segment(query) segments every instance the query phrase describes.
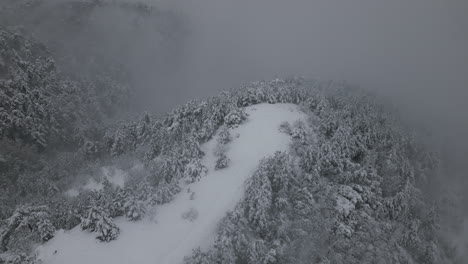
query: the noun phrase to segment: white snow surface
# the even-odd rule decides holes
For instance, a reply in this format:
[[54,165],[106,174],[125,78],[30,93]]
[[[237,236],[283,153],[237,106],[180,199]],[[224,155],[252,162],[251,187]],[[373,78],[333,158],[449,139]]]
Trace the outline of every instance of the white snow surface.
[[[228,168],[214,171],[215,160],[214,151],[216,144],[216,137],[201,146],[206,155],[202,162],[208,169],[207,175],[197,182],[189,184],[183,186],[183,190],[170,203],[156,207],[156,214],[152,220],[149,216],[139,222],[129,222],[122,218],[114,220],[121,230],[120,236],[114,241],[107,243],[99,242],[94,238],[94,234],[82,231],[77,227],[68,231],[58,230],[54,238],[36,249],[37,256],[46,264],[80,264],[84,263],[115,264],[130,264],[134,263],[143,264],[175,264],[182,263],[185,256],[189,256],[196,247],[206,248],[213,244],[216,234],[217,226],[228,211],[232,210],[241,199],[245,189],[244,183],[252,174],[261,159],[271,155],[278,151],[287,151],[290,143],[291,137],[279,131],[280,124],[285,121],[292,123],[297,120],[305,118],[305,114],[299,110],[297,105],[289,104],[260,104],[245,108],[249,116],[246,122],[231,130],[233,140],[229,143],[227,155],[231,160]],[[192,209],[199,213],[195,220],[183,219],[181,215]],[[194,200],[189,198],[194,191]]]

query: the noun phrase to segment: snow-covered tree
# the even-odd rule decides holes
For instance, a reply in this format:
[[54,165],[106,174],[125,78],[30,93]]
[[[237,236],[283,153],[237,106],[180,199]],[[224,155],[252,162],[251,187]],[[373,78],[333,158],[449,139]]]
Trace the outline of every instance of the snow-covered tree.
[[238,226],[236,226],[236,220],[240,220],[237,217],[239,216],[234,213],[228,213],[226,217],[221,224],[216,238],[214,247],[215,251],[213,257],[216,263],[221,263],[234,264],[238,261],[243,258],[239,253],[244,242],[239,231],[240,231]]
[[248,184],[248,187],[246,193],[246,214],[247,218],[251,224],[255,227],[257,232],[261,232],[263,233],[267,232],[268,226],[268,215],[272,205],[272,189],[271,184],[268,178],[265,165],[261,165],[255,172]]
[[223,150],[217,157],[215,164],[215,170],[218,170],[226,168],[229,166],[230,160],[227,156]]
[[[260,103],[292,103],[300,105],[314,122],[309,128],[306,122],[290,125],[283,124],[280,129],[292,136],[293,144],[290,153],[278,153],[262,162],[248,183],[245,197],[221,224],[213,249],[205,253],[199,251],[190,263],[350,263],[450,263],[450,247],[440,241],[437,227],[441,220],[427,212],[430,204],[419,188],[441,173],[438,158],[429,154],[419,143],[416,137],[404,131],[398,120],[383,111],[385,107],[366,93],[333,82],[323,83],[295,78],[284,80],[262,81],[200,101],[192,101],[165,115],[153,118],[148,115],[105,128],[101,125],[111,113],[111,108],[125,98],[125,86],[101,73],[83,78],[66,78],[57,71],[53,57],[35,41],[28,40],[21,34],[0,34],[0,76],[0,154],[3,158],[0,163],[0,186],[10,186],[0,193],[0,219],[7,219],[19,203],[40,200],[49,205],[51,222],[59,228],[76,226],[76,215],[83,216],[82,228],[96,231],[101,240],[107,241],[117,237],[118,229],[112,222],[112,217],[125,216],[130,220],[136,220],[144,214],[143,204],[155,205],[170,202],[180,190],[179,180],[185,178],[195,182],[207,171],[200,162],[203,155],[200,144],[217,137],[215,169],[228,166],[227,150],[232,137],[229,130],[247,120],[244,107]],[[76,198],[63,199],[62,191],[71,185],[71,176],[83,173],[74,167],[87,167],[92,162],[115,161],[117,156],[144,157],[144,173],[139,177],[132,178],[123,190],[105,181],[103,191],[83,192]],[[71,157],[74,163],[62,158],[69,154],[57,153],[47,148],[57,145],[71,151],[82,148]],[[45,221],[30,227],[38,234],[51,234],[50,225]],[[1,227],[3,240],[7,237],[8,221]],[[47,159],[38,150],[48,154]],[[11,49],[12,42],[19,46]],[[21,225],[28,231],[29,225]]]
[[249,246],[248,253],[248,263],[253,263],[251,264],[258,263],[266,263],[265,258],[267,250],[267,246],[266,248],[265,243],[263,240],[256,240],[252,242],[251,242]]
[[47,206],[26,206],[21,206],[16,209],[12,216],[9,217],[6,221],[7,223],[3,230],[1,230],[0,235],[0,250],[5,252],[8,248],[8,244],[11,238],[15,232],[25,228],[32,232],[36,233],[42,241],[47,241],[53,237],[56,228],[52,224],[50,218],[49,210]]
[[285,121],[280,124],[279,130],[284,133],[288,135],[291,135],[292,131],[292,130],[291,126],[289,122]]
[[229,143],[232,139],[231,132],[230,134],[230,129],[226,126],[222,126],[219,131],[217,141],[217,143],[221,145],[225,145]]
[[193,250],[192,255],[184,257],[184,264],[209,264],[214,263],[212,259],[211,252],[204,252],[199,248],[197,248]]
[[230,160],[227,156],[226,154],[228,146],[227,145],[232,139],[229,127],[225,125],[224,125],[220,128],[217,139],[217,144],[215,148],[215,153],[214,153],[217,159],[216,158],[215,165],[215,170],[217,170],[225,168],[229,166]]
[[143,202],[136,199],[136,197],[132,196],[128,198],[127,199],[123,206],[124,207],[125,215],[127,219],[133,221],[140,220],[144,215],[146,211],[146,210],[145,206]]
[[80,226],[82,230],[88,230],[91,232],[97,232],[96,237],[98,240],[107,242],[116,239],[120,233],[120,229],[115,225],[110,217],[108,212],[102,208],[93,206],[86,211],[86,215],[82,219]]
[[312,193],[306,187],[302,187],[296,192],[294,200],[294,209],[300,214],[306,215],[310,214],[313,210],[313,206],[315,205],[315,201]]
[[241,123],[247,119],[247,116],[244,108],[238,108],[228,113],[224,118],[224,123],[229,127],[236,127],[241,124]]
[[179,193],[181,190],[180,186],[175,182],[165,183],[167,182],[163,182],[154,188],[154,192],[151,197],[152,197],[150,201],[151,204],[162,204],[170,202],[174,198],[175,194]]
[[0,253],[0,263],[11,264],[40,264],[43,262],[39,260],[32,256],[28,256],[27,254],[23,253],[17,253],[7,252],[5,253]]
[[201,163],[199,159],[195,159],[186,165],[184,172],[184,177],[189,180],[189,181],[194,182],[198,181],[207,174],[207,170],[205,166]]
[[99,144],[96,142],[88,140],[85,140],[84,144],[83,144],[82,148],[86,155],[91,158],[94,158],[98,156],[100,151],[99,148]]

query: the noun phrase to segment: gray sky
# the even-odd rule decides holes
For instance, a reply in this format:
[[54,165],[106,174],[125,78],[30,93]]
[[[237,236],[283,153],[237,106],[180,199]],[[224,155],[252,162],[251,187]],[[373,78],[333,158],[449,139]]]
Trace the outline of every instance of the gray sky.
[[[42,39],[65,41],[65,46],[74,50],[89,49],[102,54],[104,58],[117,58],[130,68],[135,90],[134,94],[138,110],[167,111],[195,97],[206,97],[250,81],[295,75],[330,80],[345,81],[389,96],[405,110],[408,115],[441,128],[450,137],[468,134],[468,104],[464,103],[468,95],[468,1],[464,0],[140,0],[152,2],[181,14],[184,26],[178,27],[177,21],[164,20],[164,16],[142,18],[131,12],[118,9],[95,8],[90,17],[91,26],[76,32],[65,27],[59,22],[64,9],[58,9],[56,15],[46,6],[27,16],[20,16],[19,20],[28,21]],[[48,3],[60,3],[67,0],[49,0]],[[167,41],[166,36],[172,34],[172,38]]]
[[159,97],[165,98],[161,107],[169,109],[192,98],[213,95],[219,91],[238,86],[245,82],[297,74],[325,80],[343,80],[390,96],[411,117],[441,130],[448,139],[456,138],[459,142],[454,143],[460,152],[468,151],[468,140],[464,137],[468,131],[468,64],[468,1],[460,0],[259,0],[167,0],[170,7],[188,15],[189,32],[179,70],[156,90]]
[[[135,29],[136,14],[116,9],[96,8],[91,16],[92,30],[84,30],[78,34],[72,31],[65,37],[60,32],[62,25],[52,18],[49,8],[41,11],[35,17],[46,17],[38,27],[39,36],[52,39],[70,37],[67,46],[89,48],[112,58],[119,58],[130,68],[134,82],[137,110],[167,111],[196,97],[206,97],[251,81],[294,75],[330,80],[345,81],[390,96],[405,112],[408,117],[432,125],[452,141],[457,140],[454,144],[461,151],[468,152],[468,140],[464,139],[468,131],[468,105],[465,101],[468,95],[468,1],[463,0],[143,0],[152,2],[181,14],[188,34],[179,32],[176,25],[152,18],[138,19],[139,29]],[[167,42],[157,31],[163,28],[177,37]],[[65,0],[49,0],[58,3]]]
[[468,82],[468,15],[468,2],[461,0],[356,0],[352,1],[336,0],[171,0],[175,8],[188,14],[191,34],[187,40],[183,66],[176,76],[178,81],[170,89],[177,93],[176,97],[182,100],[199,95],[204,96],[223,89],[239,86],[243,82],[293,74],[298,74],[325,79],[344,80],[368,88],[384,90],[393,94],[417,95],[424,99],[417,102],[424,104],[425,98],[449,101],[461,98],[446,93],[464,93]]

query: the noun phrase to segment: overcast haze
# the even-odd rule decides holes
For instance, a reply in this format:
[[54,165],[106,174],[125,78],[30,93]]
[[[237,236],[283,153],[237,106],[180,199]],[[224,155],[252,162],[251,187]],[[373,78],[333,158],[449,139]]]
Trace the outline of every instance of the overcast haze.
[[357,0],[353,1],[335,0],[292,0],[288,1],[274,0],[171,0],[169,6],[187,15],[189,34],[186,40],[180,68],[168,82],[156,89],[158,95],[164,97],[164,105],[168,108],[196,97],[212,95],[221,90],[237,87],[243,83],[277,76],[302,75],[323,80],[342,80],[389,96],[416,121],[431,125],[440,130],[449,143],[465,158],[467,140],[463,137],[468,131],[468,105],[465,101],[468,97],[468,3],[462,0],[441,1],[437,0]]
[[464,1],[451,0],[447,1],[421,0],[372,1],[368,0],[348,1],[326,0],[293,0],[289,1],[271,0],[202,0],[198,1],[178,0],[173,2],[176,8],[188,14],[189,28],[191,33],[187,41],[185,63],[178,77],[182,93],[189,98],[195,95],[210,94],[214,91],[238,86],[243,82],[293,74],[305,75],[322,79],[345,80],[367,88],[398,91],[411,90],[411,94],[426,97],[443,96],[439,100],[448,101],[461,98],[449,95],[445,92],[461,94],[465,90],[468,79],[468,29],[468,4]]
[[[260,257],[281,262],[284,248],[294,257],[332,262],[328,257],[341,261],[342,252],[368,252],[363,256],[386,261],[407,259],[411,262],[438,263],[437,259],[460,257],[459,264],[468,258],[468,139],[468,0],[0,0],[0,142],[0,188],[0,221],[0,245],[0,263],[12,246],[22,246],[15,236],[31,244],[30,236],[17,232],[28,223],[30,233],[38,231],[37,242],[51,239],[56,229],[76,226],[96,232],[98,240],[115,240],[121,231],[111,218],[124,216],[129,220],[152,219],[130,224],[134,231],[118,220],[123,238],[110,246],[96,247],[96,243],[84,243],[65,232],[48,242],[47,257],[80,260],[79,250],[124,262],[119,254],[125,248],[136,249],[135,254],[123,254],[149,261],[152,255],[183,257],[217,225],[221,235],[207,258],[233,260],[235,254],[242,254],[240,261],[259,262]],[[375,104],[356,108],[351,96],[343,100],[355,114],[341,115],[346,108],[335,105],[336,93],[313,113],[291,105],[259,105],[245,109],[232,104],[220,105],[222,101],[203,101],[203,110],[195,104],[160,119],[148,118],[170,111],[191,100],[202,99],[251,82],[293,76],[351,84],[380,95],[401,114],[402,123],[415,130],[416,139],[398,128],[392,129],[394,113],[390,110],[388,118],[372,114]],[[253,177],[245,185],[245,198],[227,218],[220,220],[231,209],[226,206],[210,208],[212,199],[220,194],[231,204],[242,196],[230,197],[228,189],[238,183],[222,180],[221,175]],[[120,188],[109,187],[107,169],[125,172]],[[21,206],[39,201],[51,207],[50,222],[48,209]],[[289,146],[290,150],[271,159],[262,158]],[[77,196],[65,198],[63,192],[75,191]],[[86,182],[99,184],[106,187],[88,188]],[[361,240],[376,247],[353,243]],[[93,247],[91,251],[83,249],[79,244]],[[230,188],[241,195],[244,189]],[[305,95],[299,102],[311,102]],[[293,122],[308,118],[314,122]],[[213,175],[213,185],[205,183]],[[379,234],[369,237],[366,230]],[[395,258],[382,257],[395,252]]]
[[[468,106],[465,102],[468,94],[468,2],[463,0],[357,0],[351,1],[339,0],[144,0],[161,8],[174,11],[175,16],[139,17],[134,13],[116,9],[94,8],[89,25],[80,30],[70,30],[59,23],[64,11],[58,8],[56,15],[47,7],[16,19],[29,21],[37,36],[47,42],[64,41],[64,52],[95,52],[105,58],[117,58],[130,70],[136,109],[158,112],[168,111],[192,99],[214,95],[223,90],[234,88],[251,81],[296,75],[325,80],[344,81],[389,96],[411,120],[431,125],[442,133],[458,152],[466,154],[468,145],[464,135],[468,134]],[[57,3],[70,0],[51,0],[47,3]]]
[[[465,137],[468,132],[468,105],[465,101],[468,96],[468,2],[463,0],[356,0],[352,1],[338,0],[145,0],[157,7],[174,12],[175,16],[140,17],[132,12],[116,9],[94,8],[90,18],[90,24],[79,30],[70,29],[57,22],[68,15],[60,7],[55,14],[47,6],[23,16],[16,16],[20,24],[29,24],[36,36],[48,43],[63,42],[63,53],[95,53],[124,64],[131,73],[134,104],[137,111],[165,112],[194,98],[203,98],[256,80],[297,75],[324,80],[344,81],[389,96],[415,125],[418,121],[430,127],[444,138],[438,141],[463,164],[468,158],[468,141]],[[51,4],[69,0],[49,0]]]
[[[468,2],[461,0],[394,0],[390,1],[376,0],[292,0],[288,1],[274,0],[170,0],[170,7],[188,15],[189,33],[185,43],[180,68],[166,84],[155,90],[167,109],[191,99],[215,94],[219,91],[239,86],[245,82],[291,75],[302,75],[323,80],[341,80],[389,96],[413,125],[421,123],[436,132],[437,139],[434,143],[446,150],[452,163],[450,177],[457,186],[467,186],[466,163],[468,159],[468,102],[468,15]],[[433,186],[431,192],[434,196],[441,186]]]
[[[28,20],[37,37],[47,42],[64,41],[65,53],[71,50],[78,53],[88,50],[110,58],[120,58],[133,73],[134,93],[139,110],[166,111],[195,97],[206,97],[251,81],[296,75],[327,80],[343,81],[392,96],[395,102],[411,108],[407,111],[422,120],[437,120],[437,124],[461,127],[468,123],[466,103],[468,76],[468,2],[463,0],[357,0],[351,1],[339,0],[144,0],[174,12],[180,21],[163,18],[137,18],[137,14],[120,10],[96,8],[90,18],[91,24],[80,31],[67,28],[60,23],[64,9],[58,9],[58,14],[48,7],[14,18],[21,24]],[[58,3],[70,0],[51,0],[47,3]],[[169,41],[163,41],[166,34],[172,35]],[[134,27],[137,20],[140,27]],[[163,30],[162,37],[157,30]]]

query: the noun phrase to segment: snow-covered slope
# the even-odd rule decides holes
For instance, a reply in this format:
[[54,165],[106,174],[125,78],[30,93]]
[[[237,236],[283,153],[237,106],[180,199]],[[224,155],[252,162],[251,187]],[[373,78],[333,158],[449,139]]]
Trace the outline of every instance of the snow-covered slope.
[[[230,166],[225,169],[214,171],[215,162],[214,151],[216,144],[216,137],[202,146],[206,155],[203,160],[203,164],[208,168],[208,174],[198,182],[186,185],[173,201],[157,208],[157,212],[153,219],[148,217],[138,222],[128,222],[123,219],[116,220],[116,224],[121,228],[121,233],[118,239],[109,243],[103,243],[95,240],[94,235],[79,230],[79,227],[69,231],[58,231],[53,239],[37,249],[38,257],[47,264],[80,264],[84,263],[115,264],[121,263],[126,264],[134,263],[143,264],[178,264],[197,247],[207,247],[212,243],[216,232],[217,225],[227,212],[232,209],[241,198],[244,191],[244,182],[252,173],[261,159],[272,154],[276,151],[282,151],[287,150],[290,140],[289,136],[277,130],[281,123],[285,121],[292,123],[296,120],[305,118],[305,114],[300,111],[297,106],[290,104],[261,104],[246,108],[249,115],[247,122],[230,132],[235,139],[228,145],[229,149],[227,155],[231,160]],[[192,209],[198,213],[197,218],[192,221],[181,218],[182,214]]]

